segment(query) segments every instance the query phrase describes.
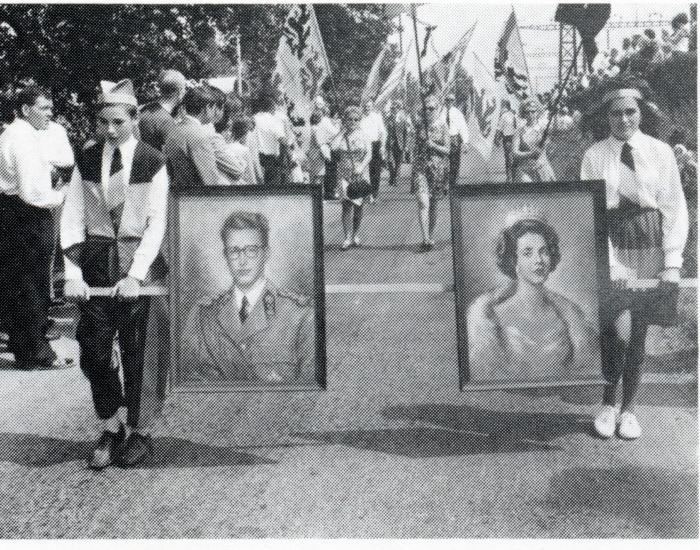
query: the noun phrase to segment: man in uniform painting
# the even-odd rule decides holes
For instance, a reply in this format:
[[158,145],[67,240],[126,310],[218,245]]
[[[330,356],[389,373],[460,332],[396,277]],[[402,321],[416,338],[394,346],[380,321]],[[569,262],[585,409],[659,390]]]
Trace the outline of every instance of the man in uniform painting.
[[243,384],[278,384],[307,385],[315,383],[315,343],[314,312],[309,299],[277,288],[265,275],[265,267],[270,254],[268,220],[260,213],[234,212],[224,222],[221,231],[225,257],[233,280],[232,288],[219,296],[201,301],[191,311],[185,326],[182,362],[192,379],[210,382],[239,382]]

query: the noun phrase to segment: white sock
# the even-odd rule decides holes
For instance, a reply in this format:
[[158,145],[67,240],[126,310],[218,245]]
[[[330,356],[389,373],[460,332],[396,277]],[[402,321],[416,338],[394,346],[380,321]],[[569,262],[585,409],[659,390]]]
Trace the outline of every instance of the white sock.
[[115,434],[119,432],[120,427],[122,424],[118,414],[115,414],[114,416],[104,421],[104,430],[108,431]]

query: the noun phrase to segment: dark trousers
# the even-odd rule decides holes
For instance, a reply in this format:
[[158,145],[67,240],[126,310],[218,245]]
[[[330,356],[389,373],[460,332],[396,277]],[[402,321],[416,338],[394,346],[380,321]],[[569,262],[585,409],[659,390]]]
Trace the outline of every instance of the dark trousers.
[[335,196],[337,185],[337,162],[332,153],[332,160],[325,163],[325,174],[323,182],[324,194],[324,198],[327,200],[332,200]]
[[54,242],[52,210],[32,206],[23,202],[19,197],[0,195],[0,311],[0,316],[6,324],[9,337],[9,350],[14,353],[16,363],[51,362],[56,356],[45,336],[48,322],[47,315],[50,297],[50,273]]
[[[138,428],[142,393],[145,346],[150,301],[150,297],[142,297],[133,302],[127,302],[105,297],[94,297],[80,307],[81,316],[77,329],[77,337],[81,354],[80,367],[90,383],[94,405],[98,418],[107,419],[115,415],[120,406],[127,406],[127,424],[133,428]],[[118,370],[114,369],[112,363],[113,340],[117,331],[121,354],[124,384],[123,389]]]
[[372,151],[369,166],[369,178],[372,189],[372,194],[376,198],[378,194],[380,183],[382,166],[381,143],[380,141],[374,141],[372,144]]
[[389,147],[391,158],[388,166],[389,172],[389,186],[396,186],[396,180],[400,173],[401,166],[405,158],[405,150],[401,149],[399,143],[395,142]]
[[455,187],[457,178],[458,177],[461,163],[461,151],[462,141],[461,136],[452,136],[451,140],[449,156],[449,188]]
[[283,184],[282,161],[281,156],[267,155],[260,152],[259,157],[260,162],[264,175],[264,185],[271,186],[279,186]]
[[506,180],[508,183],[512,183],[514,179],[513,152],[513,136],[503,136],[502,140],[504,153],[506,174]]

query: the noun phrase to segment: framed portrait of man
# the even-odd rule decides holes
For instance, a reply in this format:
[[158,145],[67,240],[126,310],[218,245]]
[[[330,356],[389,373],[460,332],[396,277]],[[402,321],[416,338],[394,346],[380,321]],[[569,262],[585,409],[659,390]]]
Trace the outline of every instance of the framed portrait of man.
[[609,283],[604,188],[602,182],[558,183],[551,184],[483,185],[457,187],[452,194],[452,217],[460,383],[462,390],[602,384],[601,299]]
[[170,377],[170,389],[177,392],[208,391],[317,390],[325,389],[325,339],[322,246],[322,203],[320,190],[313,187],[242,187],[174,189],[170,206],[170,290],[172,371]]

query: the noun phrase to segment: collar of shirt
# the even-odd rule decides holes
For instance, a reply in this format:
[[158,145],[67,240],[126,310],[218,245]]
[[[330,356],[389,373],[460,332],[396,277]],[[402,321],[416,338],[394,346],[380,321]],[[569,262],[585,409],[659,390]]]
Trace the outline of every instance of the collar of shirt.
[[[134,154],[138,141],[132,136],[126,141],[118,146],[120,151],[124,177],[124,181],[128,183],[130,176]],[[115,148],[114,146],[107,142],[105,142],[102,155],[102,160],[101,181],[103,189],[107,189],[109,184],[111,164]]]
[[217,134],[215,127],[213,123],[210,123],[206,124],[202,124],[203,127],[206,133],[211,136]]
[[242,290],[237,287],[234,287],[234,297],[236,305],[236,311],[240,311],[242,302],[244,295],[248,300],[248,312],[251,312],[259,300],[267,284],[267,279],[263,276],[249,289],[245,291]]
[[628,140],[624,141],[618,139],[614,136],[610,135],[608,139],[608,143],[611,149],[618,159],[621,155],[622,147],[625,142],[629,143],[633,151],[641,148],[644,144],[644,139],[642,131],[637,130]]
[[19,128],[23,131],[28,132],[38,133],[39,131],[32,125],[24,119],[19,117],[15,117],[15,118],[11,124]]

